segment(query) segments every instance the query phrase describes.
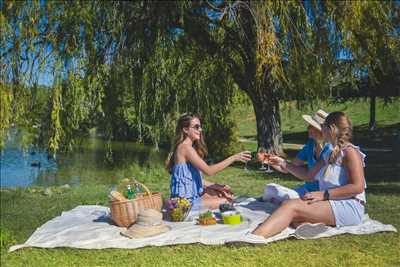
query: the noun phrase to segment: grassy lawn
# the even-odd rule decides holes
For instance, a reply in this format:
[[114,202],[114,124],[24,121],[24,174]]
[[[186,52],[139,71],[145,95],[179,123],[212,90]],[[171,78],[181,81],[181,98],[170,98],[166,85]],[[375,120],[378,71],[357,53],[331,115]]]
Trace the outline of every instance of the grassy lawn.
[[[35,229],[47,221],[78,205],[92,204],[107,205],[107,195],[110,187],[102,185],[92,185],[53,190],[54,194],[44,195],[44,188],[12,189],[4,189],[0,190],[1,204],[1,266],[187,266],[363,266],[400,266],[400,233],[381,233],[363,236],[346,235],[314,240],[288,240],[262,245],[236,244],[220,246],[206,246],[198,244],[163,247],[150,247],[139,249],[121,249],[87,250],[61,248],[55,249],[40,249],[36,248],[24,249],[11,253],[6,252],[11,245],[25,242]],[[386,152],[372,149],[366,153],[368,157],[366,175],[368,185],[367,194],[367,210],[370,217],[384,223],[391,224],[400,230],[400,210],[399,151],[393,150]],[[342,110],[349,112],[355,124],[357,144],[370,148],[392,148],[395,138],[394,134],[399,131],[400,119],[398,109],[400,101],[396,100],[398,104],[385,108],[378,102],[377,118],[379,127],[374,135],[370,135],[365,127],[368,122],[368,105],[364,103],[349,103],[332,108],[323,106],[327,111]],[[260,173],[255,169],[259,166],[252,161],[249,165],[250,171],[245,172],[240,164],[228,168],[209,180],[230,184],[237,195],[261,196],[265,183],[273,182],[292,187],[301,183],[289,175]],[[285,139],[298,144],[305,143],[305,126],[299,115],[310,111],[283,110],[283,126]],[[154,190],[162,190],[164,197],[168,195],[169,176],[164,169],[140,169],[132,166],[133,174]],[[254,138],[254,118],[248,107],[238,118],[242,137]],[[244,146],[252,146],[253,142],[245,142]]]
[[[302,241],[298,240],[289,240],[263,245],[256,245],[241,244],[225,246],[181,245],[157,248],[153,247],[131,250],[118,249],[96,250],[86,250],[59,248],[55,249],[24,249],[11,253],[7,253],[7,248],[11,245],[24,242],[34,230],[48,220],[59,215],[63,211],[71,209],[77,205],[94,204],[106,205],[108,187],[99,185],[95,186],[76,187],[49,196],[43,195],[40,189],[36,193],[31,190],[1,190],[1,197],[2,208],[1,213],[1,266],[108,266],[112,265],[131,266],[163,266],[257,266],[273,265],[280,266],[294,265],[327,266],[339,265],[354,266],[395,266],[400,264],[399,233],[381,233],[365,236],[356,236],[346,235],[323,239]],[[393,224],[398,230],[400,226],[400,186],[398,182],[378,182],[369,184],[368,193],[368,212],[371,217],[385,223]],[[264,184],[268,182],[277,182],[291,187],[300,183],[291,178],[275,174],[261,174],[254,170],[245,172],[240,165],[228,169],[212,178],[212,180],[230,184],[239,195],[260,195]],[[160,183],[153,183],[147,172],[141,178],[152,188],[160,188]],[[168,178],[161,182],[164,195],[168,194]]]

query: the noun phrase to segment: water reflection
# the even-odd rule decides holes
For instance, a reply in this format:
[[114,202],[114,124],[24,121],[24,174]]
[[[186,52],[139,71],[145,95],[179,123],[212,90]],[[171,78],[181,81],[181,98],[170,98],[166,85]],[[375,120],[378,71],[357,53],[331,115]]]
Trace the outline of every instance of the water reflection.
[[13,146],[7,146],[5,150],[1,152],[0,179],[1,187],[27,186],[35,183],[36,178],[48,172],[57,172],[57,163],[52,159],[48,159],[47,154],[40,151],[23,151],[17,147]]
[[111,142],[109,147],[105,141],[94,138],[90,138],[85,141],[81,148],[71,153],[62,154],[58,154],[55,159],[49,158],[46,152],[31,148],[28,152],[24,152],[15,144],[8,143],[1,154],[0,177],[1,187],[24,187],[32,185],[46,186],[55,185],[62,185],[67,183],[71,185],[82,184],[113,184],[119,179],[131,176],[131,171],[132,165],[147,166],[157,166],[162,165],[167,155],[166,151],[156,151],[151,147],[130,142]]

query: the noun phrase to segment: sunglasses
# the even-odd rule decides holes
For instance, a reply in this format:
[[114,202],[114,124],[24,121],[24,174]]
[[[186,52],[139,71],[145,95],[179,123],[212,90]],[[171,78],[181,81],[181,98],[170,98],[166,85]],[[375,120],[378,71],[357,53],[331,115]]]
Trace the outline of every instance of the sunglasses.
[[189,128],[194,128],[192,129],[198,130],[202,129],[201,125],[199,124],[195,124],[194,126],[190,126]]

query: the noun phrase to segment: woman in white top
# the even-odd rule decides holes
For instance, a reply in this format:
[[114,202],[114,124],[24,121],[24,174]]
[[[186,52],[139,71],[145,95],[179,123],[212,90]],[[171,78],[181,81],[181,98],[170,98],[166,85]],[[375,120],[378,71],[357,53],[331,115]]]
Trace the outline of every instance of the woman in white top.
[[301,179],[306,181],[315,180],[319,182],[320,191],[306,193],[302,199],[296,199],[287,201],[267,219],[254,230],[253,234],[263,236],[267,238],[278,234],[292,223],[297,224],[305,222],[316,223],[323,223],[327,225],[338,226],[353,225],[361,223],[364,212],[364,206],[366,202],[364,190],[366,186],[364,175],[364,160],[365,156],[357,147],[350,143],[352,135],[352,125],[350,119],[342,112],[332,112],[327,117],[322,127],[322,131],[325,141],[331,143],[333,147],[332,153],[319,160],[315,166],[310,170],[294,165],[279,157],[275,156],[270,158],[270,164],[275,165],[286,170]]

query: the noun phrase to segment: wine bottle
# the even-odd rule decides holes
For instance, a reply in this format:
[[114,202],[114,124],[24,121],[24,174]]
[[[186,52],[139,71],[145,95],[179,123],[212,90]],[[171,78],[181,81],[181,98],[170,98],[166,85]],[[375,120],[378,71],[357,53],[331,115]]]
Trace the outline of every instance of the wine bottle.
[[129,199],[133,199],[134,197],[134,193],[132,189],[131,190],[131,186],[129,183],[127,186],[127,198]]

